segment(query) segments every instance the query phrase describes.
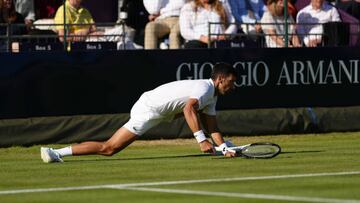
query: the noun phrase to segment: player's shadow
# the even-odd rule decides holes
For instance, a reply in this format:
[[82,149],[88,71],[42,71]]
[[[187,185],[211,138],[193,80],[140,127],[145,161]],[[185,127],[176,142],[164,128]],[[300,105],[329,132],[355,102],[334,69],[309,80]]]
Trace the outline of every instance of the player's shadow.
[[[189,158],[200,157],[211,157],[217,159],[228,159],[228,158],[221,156],[215,156],[211,154],[189,154],[187,155],[178,155],[162,156],[144,157],[124,158],[108,158],[88,159],[74,159],[66,160],[66,162],[94,162],[113,161],[128,161],[145,160],[149,160],[168,159]],[[316,153],[323,152],[325,151],[316,150],[306,151],[302,150],[304,151],[288,151],[282,152],[277,156],[286,155],[296,154],[309,153]],[[292,157],[286,156],[282,158],[290,158]],[[245,157],[237,156],[239,157],[234,157],[237,158],[243,158]]]
[[192,154],[188,155],[183,155],[165,156],[161,156],[147,157],[143,157],[125,158],[107,158],[91,159],[87,159],[77,160],[79,159],[66,160],[66,162],[85,162],[110,161],[126,161],[141,160],[166,159],[170,159],[187,158],[202,157],[206,157],[210,156],[217,157],[210,154]]

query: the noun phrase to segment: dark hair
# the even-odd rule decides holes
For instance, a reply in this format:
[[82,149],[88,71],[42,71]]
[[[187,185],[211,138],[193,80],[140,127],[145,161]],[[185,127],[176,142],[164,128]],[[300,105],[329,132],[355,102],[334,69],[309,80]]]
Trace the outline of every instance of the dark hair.
[[237,76],[237,72],[235,68],[231,65],[230,64],[221,62],[221,63],[216,63],[212,70],[211,77],[211,79],[215,80],[216,79],[220,76],[227,76],[232,75]]

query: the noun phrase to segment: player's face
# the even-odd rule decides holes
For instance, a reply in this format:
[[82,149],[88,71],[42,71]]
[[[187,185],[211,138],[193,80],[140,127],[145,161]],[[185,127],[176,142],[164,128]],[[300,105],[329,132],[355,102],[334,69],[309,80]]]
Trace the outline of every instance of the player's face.
[[227,94],[236,88],[235,87],[236,78],[233,74],[230,75],[226,77],[222,77],[218,80],[220,80],[219,84],[218,89],[219,94],[223,95]]

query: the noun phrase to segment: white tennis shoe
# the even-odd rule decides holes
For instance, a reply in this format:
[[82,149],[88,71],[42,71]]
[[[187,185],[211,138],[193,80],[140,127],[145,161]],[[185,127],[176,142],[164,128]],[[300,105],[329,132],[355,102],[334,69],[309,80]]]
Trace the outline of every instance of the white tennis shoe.
[[56,162],[63,162],[63,160],[62,160],[60,155],[51,148],[43,147],[41,147],[41,157],[43,161],[43,162],[47,163]]

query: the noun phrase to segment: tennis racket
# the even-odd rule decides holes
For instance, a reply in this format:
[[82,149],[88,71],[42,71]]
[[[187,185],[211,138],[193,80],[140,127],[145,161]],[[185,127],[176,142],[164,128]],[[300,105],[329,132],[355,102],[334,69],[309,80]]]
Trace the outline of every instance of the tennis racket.
[[[273,143],[267,142],[257,142],[259,143],[254,143],[246,145],[241,146],[229,147],[229,149],[235,150],[237,155],[238,156],[247,158],[260,159],[265,159],[272,158],[278,155],[281,151],[281,147],[278,145]],[[220,151],[223,150],[218,147],[215,147],[216,151]]]

